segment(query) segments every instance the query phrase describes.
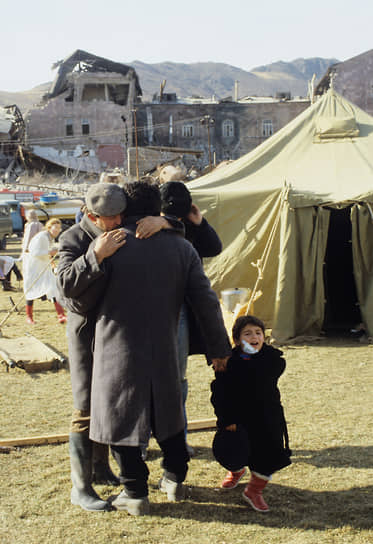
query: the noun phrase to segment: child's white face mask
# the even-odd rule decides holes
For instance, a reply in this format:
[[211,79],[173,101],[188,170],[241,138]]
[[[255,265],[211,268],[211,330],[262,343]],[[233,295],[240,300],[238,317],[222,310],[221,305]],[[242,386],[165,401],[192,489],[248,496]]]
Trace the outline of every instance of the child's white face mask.
[[253,354],[258,353],[258,350],[252,346],[247,342],[245,340],[241,340],[241,347],[242,351],[248,354]]

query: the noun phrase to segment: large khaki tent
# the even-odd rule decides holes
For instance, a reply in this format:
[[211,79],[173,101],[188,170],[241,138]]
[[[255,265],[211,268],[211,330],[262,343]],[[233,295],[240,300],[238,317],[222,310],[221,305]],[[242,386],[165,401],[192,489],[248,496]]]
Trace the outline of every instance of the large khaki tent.
[[224,250],[219,256],[206,263],[206,271],[216,291],[236,287],[255,287],[260,270],[262,277],[257,287],[264,293],[255,305],[255,312],[273,329],[273,337],[283,340],[300,335],[317,334],[326,326],[349,327],[362,320],[373,335],[373,118],[331,89],[290,123],[247,155],[188,184],[194,200],[222,238]]

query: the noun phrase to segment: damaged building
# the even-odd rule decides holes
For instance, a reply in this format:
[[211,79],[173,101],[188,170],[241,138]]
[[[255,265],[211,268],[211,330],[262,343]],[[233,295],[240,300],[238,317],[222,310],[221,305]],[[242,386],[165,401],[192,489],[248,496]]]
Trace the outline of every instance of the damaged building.
[[288,123],[309,105],[309,99],[292,99],[289,93],[281,93],[276,97],[254,97],[238,98],[238,84],[232,89],[234,96],[223,100],[199,98],[180,99],[175,94],[163,92],[166,81],[162,81],[160,93],[154,97],[152,102],[141,103],[142,93],[138,77],[134,69],[129,66],[96,56],[82,50],[78,50],[56,65],[58,72],[49,92],[43,99],[42,103],[28,111],[25,116],[25,152],[49,162],[79,172],[97,173],[118,167],[134,179],[150,172],[161,164],[180,160],[186,168],[199,171],[225,160],[234,160],[250,151]]
[[128,147],[133,146],[133,114],[134,104],[139,102],[142,92],[136,72],[129,66],[102,58],[81,50],[78,50],[58,64],[58,72],[49,93],[44,96],[41,104],[29,110],[25,116],[26,136],[25,140],[26,148],[35,155],[53,163],[70,169],[98,173],[108,168],[125,167]]

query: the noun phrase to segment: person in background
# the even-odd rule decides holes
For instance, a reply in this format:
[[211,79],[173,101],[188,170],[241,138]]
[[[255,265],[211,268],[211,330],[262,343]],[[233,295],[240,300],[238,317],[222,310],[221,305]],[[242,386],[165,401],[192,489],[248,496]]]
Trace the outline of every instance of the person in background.
[[75,217],[75,223],[78,224],[81,220],[83,217],[86,210],[86,204],[83,204],[79,209],[76,214]]
[[26,213],[26,222],[24,228],[24,234],[22,244],[22,253],[28,252],[30,242],[34,236],[43,230],[43,224],[38,220],[38,216],[36,210],[28,210]]
[[0,255],[0,279],[2,286],[3,291],[14,291],[18,290],[11,285],[11,274],[14,273],[18,281],[22,281],[23,277],[13,257],[9,256]]
[[214,440],[213,449],[215,458],[229,471],[220,486],[224,489],[234,489],[246,473],[246,465],[251,469],[251,479],[244,489],[243,498],[257,511],[266,513],[270,509],[262,497],[262,492],[270,480],[273,473],[291,464],[286,422],[277,383],[284,371],[286,364],[281,351],[264,343],[264,323],[255,316],[240,316],[234,323],[232,333],[235,346],[225,372],[216,372],[211,387],[212,392],[211,401],[215,409],[218,430]]
[[[193,203],[190,192],[183,182],[170,181],[161,185],[160,189],[162,201],[162,213],[170,216],[174,215],[184,223],[185,229],[185,238],[193,245],[202,261],[204,257],[212,257],[218,255],[222,250],[222,245],[218,234],[202,215],[197,205]],[[178,331],[178,362],[183,395],[183,403],[185,419],[185,432],[187,436],[187,424],[186,403],[188,392],[188,383],[186,378],[188,355],[200,353],[206,354],[206,347],[201,332],[189,303],[186,299],[181,308]],[[188,453],[193,457],[194,453],[193,448],[187,443]]]
[[58,251],[58,246],[54,243],[61,231],[62,225],[59,219],[54,218],[47,221],[45,229],[34,235],[28,245],[28,249],[23,253],[23,271],[24,281],[23,285],[26,301],[26,322],[29,324],[34,324],[33,315],[33,300],[40,298],[47,298],[53,301],[57,314],[59,323],[66,323],[66,318],[63,307],[57,302],[58,290],[52,260]]

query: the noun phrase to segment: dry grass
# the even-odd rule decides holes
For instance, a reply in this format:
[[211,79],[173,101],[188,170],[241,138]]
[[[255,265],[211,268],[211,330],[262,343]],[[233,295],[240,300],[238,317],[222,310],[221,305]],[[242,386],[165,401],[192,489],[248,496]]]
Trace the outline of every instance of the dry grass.
[[[372,412],[372,369],[373,347],[349,340],[337,339],[318,342],[313,345],[287,346],[284,350],[288,365],[280,384],[288,421],[291,444],[294,453],[292,465],[276,474],[264,493],[272,510],[267,514],[255,513],[240,500],[242,486],[230,492],[220,491],[217,487],[225,472],[213,459],[211,453],[212,432],[191,432],[189,441],[196,449],[197,456],[191,461],[187,482],[190,487],[188,501],[170,505],[156,489],[156,483],[161,473],[159,449],[152,439],[149,454],[151,515],[137,519],[122,512],[97,514],[85,512],[69,503],[70,484],[67,445],[19,448],[8,454],[0,454],[0,542],[35,544],[54,542],[71,544],[96,543],[166,544],[170,542],[210,544],[254,543],[259,544],[367,544],[373,542],[373,504],[371,479],[373,475]],[[69,375],[67,370],[29,374],[17,368],[6,372],[3,365],[0,370],[1,438],[60,433],[67,433],[71,407]],[[189,419],[208,418],[213,415],[209,402],[209,384],[213,375],[201,357],[192,357],[189,364],[190,395],[188,402]],[[65,328],[57,323],[52,304],[37,301],[35,311],[37,323],[31,331],[38,338],[66,354]],[[2,330],[4,336],[15,337],[25,334],[24,314],[10,317]],[[10,307],[7,293],[0,292],[0,320]],[[113,492],[112,488],[97,486],[100,494],[106,498]],[[23,293],[16,293],[12,296],[16,301]]]

